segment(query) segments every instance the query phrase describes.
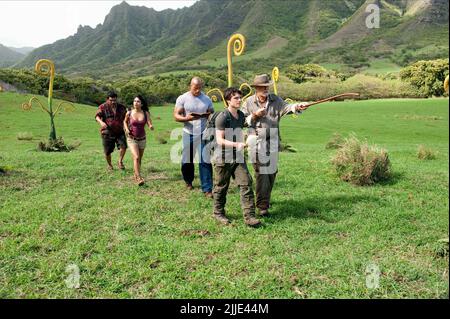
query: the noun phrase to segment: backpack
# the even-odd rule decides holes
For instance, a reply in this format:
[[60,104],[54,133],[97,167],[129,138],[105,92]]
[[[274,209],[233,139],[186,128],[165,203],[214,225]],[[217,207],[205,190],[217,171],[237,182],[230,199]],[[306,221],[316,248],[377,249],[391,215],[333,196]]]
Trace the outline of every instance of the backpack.
[[216,127],[215,123],[217,118],[220,114],[225,113],[226,117],[226,122],[225,127],[230,127],[231,121],[231,116],[230,112],[226,109],[225,110],[213,113],[208,119],[206,125],[203,135],[202,139],[204,140],[205,145],[206,145],[211,148],[212,148],[216,145],[215,139]]

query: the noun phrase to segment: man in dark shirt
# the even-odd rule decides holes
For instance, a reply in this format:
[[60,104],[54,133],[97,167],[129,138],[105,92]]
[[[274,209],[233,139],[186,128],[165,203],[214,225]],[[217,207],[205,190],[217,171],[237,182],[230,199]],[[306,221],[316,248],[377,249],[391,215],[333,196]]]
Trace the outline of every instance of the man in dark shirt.
[[252,227],[257,227],[262,223],[255,216],[255,202],[252,187],[252,179],[248,170],[243,151],[246,146],[244,140],[242,130],[245,123],[245,116],[239,109],[241,105],[242,97],[242,92],[235,88],[228,88],[225,92],[224,97],[227,104],[228,108],[217,116],[215,122],[217,147],[214,151],[213,159],[214,167],[214,187],[213,191],[214,201],[214,217],[223,224],[229,224],[229,220],[225,215],[225,208],[226,198],[231,176],[234,175],[236,183],[240,187],[241,206],[243,210],[244,220],[245,224]]
[[127,109],[124,105],[117,103],[117,94],[114,92],[108,92],[107,101],[99,106],[95,116],[96,121],[101,125],[100,130],[105,157],[108,164],[108,169],[113,171],[113,167],[111,163],[111,154],[114,150],[115,146],[120,150],[118,165],[119,169],[124,169],[123,160],[127,147],[126,140],[123,128],[123,124]]

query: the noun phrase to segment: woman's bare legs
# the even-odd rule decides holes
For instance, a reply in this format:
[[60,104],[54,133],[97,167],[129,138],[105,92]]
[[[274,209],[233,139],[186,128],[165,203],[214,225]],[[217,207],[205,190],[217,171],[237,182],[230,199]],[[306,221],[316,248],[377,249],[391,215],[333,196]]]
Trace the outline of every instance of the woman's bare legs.
[[138,146],[134,144],[130,144],[129,147],[132,154],[133,160],[134,174],[135,178],[140,177],[140,152]]

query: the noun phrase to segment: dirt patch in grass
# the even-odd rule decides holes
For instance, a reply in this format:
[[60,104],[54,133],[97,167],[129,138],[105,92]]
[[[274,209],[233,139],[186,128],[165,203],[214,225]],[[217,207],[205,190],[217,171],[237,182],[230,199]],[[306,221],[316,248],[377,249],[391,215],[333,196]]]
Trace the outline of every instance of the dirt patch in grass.
[[181,232],[180,231],[180,235],[190,237],[198,238],[202,238],[208,236],[212,235],[211,234],[208,230],[201,230],[189,229]]
[[15,171],[9,168],[4,168],[4,171],[0,170],[0,176],[7,177],[0,179],[0,188],[10,189],[14,191],[29,191],[36,187],[39,184],[37,180],[31,178],[25,174],[21,172]]
[[432,121],[443,120],[443,117],[439,116],[432,115],[428,116],[419,115],[413,114],[408,114],[406,115],[394,115],[395,118],[403,120],[415,120]]
[[147,176],[146,180],[150,181],[159,180],[169,180],[169,178],[165,173],[161,172],[157,173],[152,173]]
[[279,36],[276,36],[274,37],[268,41],[265,47],[268,49],[279,48],[281,48],[287,45],[289,42],[288,40]]

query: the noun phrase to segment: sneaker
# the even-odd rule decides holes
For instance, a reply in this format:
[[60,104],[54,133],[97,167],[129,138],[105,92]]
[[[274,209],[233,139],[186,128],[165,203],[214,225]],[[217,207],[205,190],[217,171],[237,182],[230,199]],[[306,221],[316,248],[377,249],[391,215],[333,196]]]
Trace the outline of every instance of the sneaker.
[[256,218],[252,216],[248,216],[247,218],[246,216],[244,220],[246,225],[252,227],[257,227],[261,225],[261,221]]
[[214,213],[214,218],[221,223],[225,225],[226,225],[230,224],[230,220],[223,214],[218,214]]
[[266,209],[260,209],[259,212],[259,216],[263,217],[267,217],[271,215],[270,214],[268,210]]
[[204,192],[205,197],[210,198],[208,199],[213,199],[213,195],[212,192]]

